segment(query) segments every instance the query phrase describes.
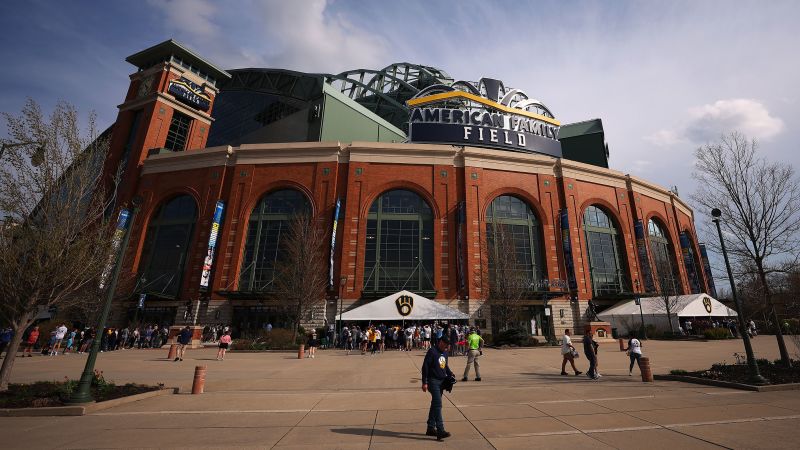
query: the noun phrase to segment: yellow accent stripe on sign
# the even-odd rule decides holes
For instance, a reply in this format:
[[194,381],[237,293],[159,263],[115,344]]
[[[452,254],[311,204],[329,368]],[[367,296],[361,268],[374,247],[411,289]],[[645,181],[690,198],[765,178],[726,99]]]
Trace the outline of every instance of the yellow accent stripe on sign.
[[508,113],[520,115],[543,121],[557,126],[561,125],[559,121],[548,117],[531,112],[506,106],[482,97],[469,93],[461,91],[452,91],[443,93],[435,94],[415,99],[411,99],[406,102],[408,106],[419,106],[453,98],[465,98]]

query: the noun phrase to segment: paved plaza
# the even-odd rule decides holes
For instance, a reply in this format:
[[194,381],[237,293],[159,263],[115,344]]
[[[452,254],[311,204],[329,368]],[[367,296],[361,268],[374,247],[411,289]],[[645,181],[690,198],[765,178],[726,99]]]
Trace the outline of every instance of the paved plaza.
[[[216,362],[214,349],[192,350],[183,362],[167,361],[167,350],[128,350],[100,354],[97,366],[107,378],[116,382],[164,383],[189,392],[195,364],[209,366],[205,395],[178,394],[156,397],[78,417],[0,418],[3,448],[279,448],[457,448],[461,449],[502,448],[649,448],[796,448],[796,431],[800,425],[800,391],[758,393],[674,382],[642,383],[635,368],[633,378],[627,375],[627,358],[614,342],[600,346],[600,382],[583,377],[560,376],[560,357],[558,348],[486,350],[481,360],[482,382],[458,383],[444,401],[444,419],[452,437],[440,443],[424,435],[429,396],[421,392],[419,371],[423,352],[388,352],[376,356],[346,355],[340,350],[319,351],[316,359],[299,360],[290,353],[230,353],[224,362]],[[705,368],[716,361],[734,362],[733,352],[741,352],[741,341],[691,342],[646,341],[644,351],[651,358],[654,373],[665,373],[674,368],[690,370]],[[79,377],[85,355],[19,358],[12,381],[54,380]],[[775,340],[770,336],[760,336],[753,341],[757,357],[778,358]],[[466,358],[452,357],[451,366],[459,378]],[[586,369],[586,360],[578,359],[579,369]]]

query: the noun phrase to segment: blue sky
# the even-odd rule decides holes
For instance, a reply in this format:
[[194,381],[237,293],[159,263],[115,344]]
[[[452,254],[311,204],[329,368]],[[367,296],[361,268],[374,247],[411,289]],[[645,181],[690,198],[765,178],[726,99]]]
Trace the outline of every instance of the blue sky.
[[694,149],[733,128],[759,140],[765,156],[799,166],[800,70],[796,24],[800,22],[800,2],[680,1],[593,2],[589,1],[353,1],[337,0],[233,1],[187,0],[155,1],[6,1],[0,3],[1,59],[6,65],[0,75],[0,111],[17,112],[28,95],[48,107],[61,98],[77,105],[84,114],[94,109],[103,128],[113,122],[133,68],[123,58],[167,38],[176,38],[221,67],[280,67],[304,71],[337,72],[354,68],[378,68],[403,60],[440,67],[457,79],[475,80],[485,76],[498,78],[540,100],[564,123],[602,117],[610,149],[612,167],[667,187],[677,185],[684,199],[695,189],[691,175]]

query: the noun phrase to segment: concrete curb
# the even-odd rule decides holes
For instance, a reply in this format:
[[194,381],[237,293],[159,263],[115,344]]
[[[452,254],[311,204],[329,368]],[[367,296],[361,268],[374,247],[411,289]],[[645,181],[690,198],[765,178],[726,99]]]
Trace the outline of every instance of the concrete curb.
[[654,375],[654,380],[669,381],[676,381],[721,387],[760,392],[768,392],[781,391],[800,390],[800,383],[796,383],[760,386],[746,384],[715,380],[679,375]]
[[179,388],[167,388],[119,398],[102,402],[89,403],[84,405],[32,408],[14,408],[0,409],[0,417],[35,417],[58,416],[82,416],[94,412],[158,396],[176,394],[179,392]]

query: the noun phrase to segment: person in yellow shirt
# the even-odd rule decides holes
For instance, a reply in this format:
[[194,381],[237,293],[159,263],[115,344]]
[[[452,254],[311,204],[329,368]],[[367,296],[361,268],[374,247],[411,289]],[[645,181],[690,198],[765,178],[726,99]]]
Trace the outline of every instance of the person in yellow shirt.
[[467,339],[468,349],[468,358],[462,381],[467,381],[470,367],[474,363],[475,375],[475,381],[481,381],[481,378],[479,368],[479,357],[483,354],[481,349],[483,342],[483,338],[477,334],[477,330],[475,328],[471,328]]
[[368,336],[371,353],[372,354],[374,355],[377,349],[376,348],[376,342],[377,336],[376,331],[374,327],[370,327],[370,328],[368,332]]

